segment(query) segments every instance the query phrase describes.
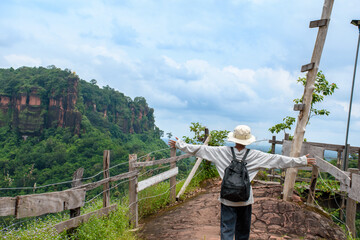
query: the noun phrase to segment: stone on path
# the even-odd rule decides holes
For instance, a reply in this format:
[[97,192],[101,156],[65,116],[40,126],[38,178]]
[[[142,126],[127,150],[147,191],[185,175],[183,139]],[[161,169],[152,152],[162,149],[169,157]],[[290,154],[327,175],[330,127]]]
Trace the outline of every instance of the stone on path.
[[[250,239],[254,239],[258,240],[265,239],[279,240],[292,239],[332,239],[336,240],[347,239],[341,228],[332,222],[332,220],[318,213],[308,210],[303,203],[286,202],[280,199],[282,188],[280,185],[268,185],[256,184],[253,186],[255,201],[253,207],[252,222]],[[146,220],[140,234],[142,239],[151,240],[169,239],[178,240],[195,240],[199,239],[206,240],[220,240],[220,204],[218,200],[220,189],[220,181],[215,181],[207,188],[205,193],[199,195],[181,204],[177,207],[161,213]]]

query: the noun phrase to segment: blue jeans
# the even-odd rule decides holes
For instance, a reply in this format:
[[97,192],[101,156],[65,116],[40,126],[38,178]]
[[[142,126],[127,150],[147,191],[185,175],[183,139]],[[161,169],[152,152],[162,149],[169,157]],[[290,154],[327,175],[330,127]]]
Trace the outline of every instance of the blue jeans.
[[248,240],[250,235],[251,218],[252,212],[252,205],[235,207],[227,206],[221,203],[221,240],[233,240],[235,234],[235,240]]

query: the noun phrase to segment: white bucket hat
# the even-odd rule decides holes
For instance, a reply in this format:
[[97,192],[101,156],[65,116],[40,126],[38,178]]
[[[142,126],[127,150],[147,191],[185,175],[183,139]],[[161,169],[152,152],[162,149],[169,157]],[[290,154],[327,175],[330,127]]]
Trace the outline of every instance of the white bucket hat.
[[251,130],[249,126],[243,125],[239,125],[235,127],[234,131],[229,133],[228,135],[228,139],[226,140],[237,143],[244,145],[248,145],[252,143],[256,140],[255,136],[251,135]]

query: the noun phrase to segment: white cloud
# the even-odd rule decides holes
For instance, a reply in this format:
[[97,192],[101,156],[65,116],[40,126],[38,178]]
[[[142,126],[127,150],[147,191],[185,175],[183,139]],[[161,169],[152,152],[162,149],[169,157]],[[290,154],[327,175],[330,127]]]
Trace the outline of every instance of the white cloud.
[[268,4],[273,4],[277,2],[279,2],[279,0],[231,0],[231,3],[235,5],[250,3],[257,5]]
[[149,83],[143,82],[141,89],[142,90],[144,95],[148,96],[149,102],[154,105],[158,106],[159,108],[176,109],[182,108],[182,109],[187,107],[188,102],[186,100],[182,100],[177,96],[161,90],[159,86],[150,85]]
[[[352,105],[351,116],[356,118],[360,118],[360,104],[358,103],[354,103],[353,101]],[[347,102],[343,102],[337,101],[336,103],[342,107],[344,112],[344,114],[348,114],[349,110],[349,103]]]
[[177,61],[175,61],[169,57],[165,56],[163,56],[163,58],[165,62],[168,66],[176,69],[180,69],[181,65],[177,63],[175,62]]
[[240,69],[236,67],[232,66],[228,66],[223,68],[224,72],[228,72],[232,74],[239,80],[244,83],[254,83],[255,81],[254,77],[255,75],[255,71],[250,69]]
[[40,60],[42,59],[32,57],[25,55],[10,54],[10,55],[3,56],[9,66],[16,68],[23,66],[32,66],[30,67],[37,66],[41,66],[42,61]]
[[[173,133],[177,127],[182,129],[192,121],[206,122],[210,127],[231,130],[239,121],[255,126],[259,138],[274,123],[289,115],[297,115],[292,110],[292,99],[300,97],[304,89],[296,83],[301,65],[309,62],[316,36],[316,29],[308,29],[308,22],[320,16],[323,2],[310,0],[300,1],[272,0],[190,1],[140,1],[114,1],[110,2],[88,1],[53,3],[41,0],[24,4],[8,3],[2,5],[3,13],[0,17],[0,26],[4,30],[0,34],[0,67],[43,66],[54,64],[58,67],[71,69],[87,80],[95,78],[100,85],[108,85],[131,97],[144,96],[155,110],[157,124],[162,128],[167,125]],[[340,88],[322,104],[332,112],[326,122],[328,130],[346,121],[350,88],[357,35],[356,29],[348,21],[358,14],[357,0],[349,0],[342,4],[334,6],[332,18],[320,66],[329,81],[337,83]],[[360,113],[358,97],[354,96],[353,115],[355,127]],[[320,133],[325,124],[315,124],[321,117],[313,119],[309,131]],[[170,120],[176,117],[176,123]]]
[[[292,88],[294,86],[295,78],[291,73],[282,69],[272,69],[268,68],[254,69],[241,69],[234,66],[226,66],[222,68],[215,66],[204,60],[189,60],[184,63],[179,63],[169,57],[164,57],[165,64],[170,68],[174,68],[180,72],[187,72],[190,74],[195,73],[197,77],[188,81],[181,82],[177,82],[177,87],[182,88],[186,95],[194,99],[202,99],[211,103],[218,103],[215,105],[234,104],[231,102],[255,102],[260,103],[264,101],[274,101],[277,99],[288,99],[293,96],[294,92]],[[175,84],[169,78],[169,85]],[[183,84],[182,86],[178,84]]]

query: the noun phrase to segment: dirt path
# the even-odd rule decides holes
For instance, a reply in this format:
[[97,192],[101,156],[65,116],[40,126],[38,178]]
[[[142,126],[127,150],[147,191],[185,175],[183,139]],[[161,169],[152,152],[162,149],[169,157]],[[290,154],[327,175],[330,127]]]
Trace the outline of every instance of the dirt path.
[[[274,240],[287,239],[347,239],[340,228],[327,218],[317,213],[307,210],[303,204],[286,202],[279,199],[281,191],[281,186],[277,185],[267,186],[257,184],[253,186],[255,199],[255,202],[253,206],[252,227],[250,239],[270,239]],[[190,240],[195,239],[220,240],[220,204],[218,199],[220,188],[220,181],[216,181],[206,188],[205,192],[182,204],[177,207],[161,213],[146,220],[141,230],[140,235],[142,239],[151,240],[168,239],[179,240],[183,239]]]

